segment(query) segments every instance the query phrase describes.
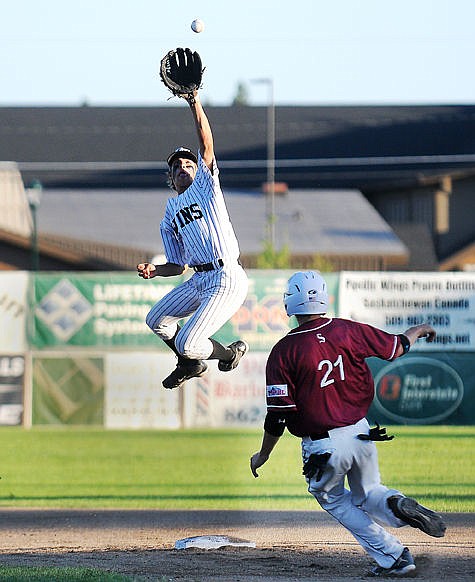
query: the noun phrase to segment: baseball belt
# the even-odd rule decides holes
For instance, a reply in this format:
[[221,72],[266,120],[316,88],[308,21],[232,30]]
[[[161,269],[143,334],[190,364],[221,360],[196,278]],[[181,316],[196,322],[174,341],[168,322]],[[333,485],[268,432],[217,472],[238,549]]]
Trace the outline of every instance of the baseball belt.
[[313,433],[309,435],[309,438],[313,441],[321,440],[323,439],[330,438],[328,431],[324,431],[326,432],[318,433]]
[[[216,259],[215,261],[208,263],[197,265],[192,266],[192,267],[195,271],[196,272],[206,272],[218,269],[224,266],[224,262],[223,259]],[[237,263],[242,266],[240,259],[237,259]]]

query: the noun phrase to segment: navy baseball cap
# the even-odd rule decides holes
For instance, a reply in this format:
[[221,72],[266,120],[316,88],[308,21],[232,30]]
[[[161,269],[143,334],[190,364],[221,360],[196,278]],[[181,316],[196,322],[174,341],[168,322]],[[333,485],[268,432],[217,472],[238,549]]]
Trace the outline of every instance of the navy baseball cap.
[[177,158],[184,158],[192,160],[197,165],[198,161],[196,154],[190,149],[186,147],[179,147],[167,157],[167,162],[170,168],[173,162]]

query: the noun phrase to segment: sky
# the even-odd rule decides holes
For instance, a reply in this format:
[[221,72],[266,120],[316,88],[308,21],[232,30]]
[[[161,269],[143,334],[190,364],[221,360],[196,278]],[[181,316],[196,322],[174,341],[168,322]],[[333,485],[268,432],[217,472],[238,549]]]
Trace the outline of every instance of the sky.
[[[86,103],[98,106],[174,105],[158,76],[160,59],[170,49],[182,46],[199,51],[205,68],[201,96],[204,103],[218,106],[231,104],[240,82],[244,85],[250,105],[269,104],[272,86],[275,105],[475,104],[475,77],[473,70],[475,55],[475,0],[300,0],[296,2],[280,0],[207,0],[174,2],[167,0],[1,0],[0,58],[0,106],[76,106]],[[196,17],[205,22],[205,30],[197,35],[189,26]],[[267,79],[266,83],[255,83],[256,79]]]

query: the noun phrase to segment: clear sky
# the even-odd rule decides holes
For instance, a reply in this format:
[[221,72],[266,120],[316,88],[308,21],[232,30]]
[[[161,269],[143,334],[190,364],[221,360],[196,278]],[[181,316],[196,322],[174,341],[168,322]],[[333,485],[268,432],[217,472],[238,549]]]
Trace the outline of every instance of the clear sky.
[[[159,80],[157,71],[161,57],[171,48],[187,46],[199,52],[206,67],[201,100],[211,105],[229,105],[236,93],[238,82],[246,84],[250,104],[265,104],[269,97],[268,85],[248,84],[251,79],[264,78],[273,79],[275,103],[288,105],[353,104],[475,104],[475,0],[235,0],[170,1],[164,0],[1,0],[0,58],[0,105],[79,105],[84,102],[94,105],[173,105],[177,100],[167,101],[169,95]],[[196,16],[205,21],[205,32],[194,34],[189,26]]]

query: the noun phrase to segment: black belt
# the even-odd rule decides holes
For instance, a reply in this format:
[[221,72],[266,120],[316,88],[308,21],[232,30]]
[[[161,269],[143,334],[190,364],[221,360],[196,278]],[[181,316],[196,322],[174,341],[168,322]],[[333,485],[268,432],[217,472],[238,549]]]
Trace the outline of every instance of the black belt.
[[216,261],[204,264],[198,265],[193,266],[192,268],[197,272],[205,272],[214,270],[224,266],[224,261],[221,259],[217,259]]
[[320,440],[328,438],[330,438],[328,431],[324,431],[326,432],[318,433],[314,433],[309,435],[309,438],[313,441]]
[[[224,261],[221,259],[217,259],[216,261],[204,264],[198,265],[193,266],[192,268],[197,272],[205,272],[214,270],[224,266]],[[238,258],[237,263],[242,266],[240,259],[239,260]]]

